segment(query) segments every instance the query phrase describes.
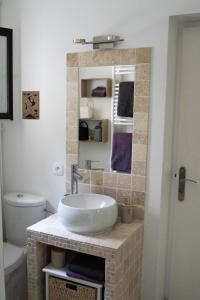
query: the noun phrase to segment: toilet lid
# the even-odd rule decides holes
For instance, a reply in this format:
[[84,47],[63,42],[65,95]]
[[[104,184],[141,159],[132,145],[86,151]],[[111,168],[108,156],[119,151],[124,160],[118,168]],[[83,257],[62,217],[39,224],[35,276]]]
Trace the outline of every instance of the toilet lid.
[[8,205],[16,207],[27,207],[40,206],[45,204],[46,202],[45,198],[36,195],[25,193],[8,193],[3,196],[4,200]]
[[24,248],[13,245],[12,244],[7,242],[3,244],[4,262],[4,270],[5,274],[7,274],[14,271],[14,270],[18,268],[24,259],[25,255],[25,251]]

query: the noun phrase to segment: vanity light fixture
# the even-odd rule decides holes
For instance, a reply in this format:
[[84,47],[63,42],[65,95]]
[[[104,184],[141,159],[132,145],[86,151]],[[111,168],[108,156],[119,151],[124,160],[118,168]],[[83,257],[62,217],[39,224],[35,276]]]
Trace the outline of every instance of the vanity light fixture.
[[100,36],[94,36],[92,41],[88,42],[85,39],[79,38],[73,40],[73,43],[82,44],[82,45],[91,44],[93,45],[93,49],[110,49],[114,48],[116,43],[119,42],[124,41],[124,39],[121,39],[120,36],[114,35],[104,35]]

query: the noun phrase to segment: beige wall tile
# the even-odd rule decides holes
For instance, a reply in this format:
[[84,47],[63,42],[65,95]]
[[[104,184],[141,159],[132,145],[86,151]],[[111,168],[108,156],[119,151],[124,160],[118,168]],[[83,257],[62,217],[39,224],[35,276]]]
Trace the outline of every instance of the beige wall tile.
[[68,82],[67,85],[67,112],[68,110],[73,111],[79,111],[79,101],[78,86],[78,82]]
[[104,194],[103,186],[91,185],[91,192],[94,193],[100,194]]
[[146,63],[147,64],[140,64],[136,65],[135,80],[138,81],[149,81],[150,79],[150,64]]
[[67,187],[69,184],[71,190],[71,166],[68,166],[68,163],[66,166],[66,175]]
[[78,169],[78,173],[83,177],[80,179],[79,178],[79,182],[87,184],[90,184],[91,172],[88,170],[82,169]]
[[77,67],[78,65],[78,53],[68,53],[67,56],[67,66],[70,67]]
[[138,112],[136,113],[134,113],[134,130],[147,131],[148,129],[148,113]]
[[120,50],[114,49],[112,50],[94,51],[93,54],[93,65],[96,66],[109,66],[116,65],[120,64]]
[[117,188],[120,189],[120,188],[125,189],[130,189],[131,187],[131,175],[117,173]]
[[107,51],[94,51],[92,55],[92,64],[95,66],[105,66],[106,64],[106,59],[105,61],[106,56],[105,52]]
[[151,48],[136,48],[136,62],[137,64],[144,63],[150,63],[151,57]]
[[78,82],[79,78],[79,69],[76,67],[69,67],[71,68],[67,68],[67,81],[70,82]]
[[135,144],[147,144],[148,140],[147,141],[148,137],[147,131],[134,130],[133,135],[133,140]]
[[78,126],[69,126],[67,123],[66,130],[66,136],[67,140],[76,141],[78,141]]
[[133,203],[137,205],[144,205],[145,199],[145,193],[143,192],[137,192],[133,191]]
[[77,126],[78,124],[77,125],[78,115],[78,111],[67,111],[66,117],[67,119],[67,123],[71,125],[72,126]]
[[133,161],[133,174],[136,175],[145,176],[146,174],[146,162],[140,161]]
[[79,183],[78,188],[78,192],[81,193],[90,193],[90,185],[89,184]]
[[94,185],[103,185],[103,172],[99,171],[91,171],[91,184]]
[[120,64],[125,65],[129,64],[127,65],[135,64],[136,62],[136,49],[132,48],[134,49],[121,49],[120,52]]
[[117,173],[108,172],[104,172],[103,175],[103,183],[104,187],[116,188],[117,184]]
[[134,144],[133,147],[133,158],[131,158],[135,161],[141,161],[145,162],[146,161],[147,151],[147,146],[142,144]]
[[67,181],[66,186],[66,193],[69,193],[70,195],[71,191],[71,181]]
[[67,153],[70,154],[78,154],[78,141],[67,141],[66,145]]
[[86,67],[93,66],[93,52],[91,51],[87,51],[89,52],[80,52],[78,55],[78,59],[79,67]]
[[77,164],[78,162],[78,155],[76,154],[67,154],[66,159],[67,165],[70,166],[73,164]]
[[148,112],[149,108],[149,97],[134,97],[134,112]]
[[114,198],[115,200],[116,198],[116,189],[115,189],[104,187],[104,194]]
[[120,62],[121,53],[119,49],[114,49],[111,51],[106,51],[105,59],[106,65],[110,66],[114,65],[118,65]]
[[146,97],[150,95],[150,82],[148,81],[135,81],[134,88],[135,89],[134,94],[137,97],[138,96],[142,97],[146,96]]
[[121,203],[132,202],[132,191],[130,190],[121,189],[117,189],[117,202],[123,204]]
[[144,176],[133,175],[132,178],[132,190],[138,192],[145,192],[146,177]]

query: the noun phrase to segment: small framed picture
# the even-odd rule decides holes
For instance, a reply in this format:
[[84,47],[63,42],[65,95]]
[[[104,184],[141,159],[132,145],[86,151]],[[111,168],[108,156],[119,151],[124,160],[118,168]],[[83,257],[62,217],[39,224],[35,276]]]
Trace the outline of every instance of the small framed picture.
[[22,94],[22,115],[23,119],[39,119],[40,115],[40,105],[39,100],[40,102],[39,95],[39,91],[23,91]]

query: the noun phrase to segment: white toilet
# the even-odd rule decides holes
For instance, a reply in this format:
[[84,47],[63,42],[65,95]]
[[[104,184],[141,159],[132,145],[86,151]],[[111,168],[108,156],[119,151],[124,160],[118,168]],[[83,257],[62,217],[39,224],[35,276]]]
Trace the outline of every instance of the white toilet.
[[34,195],[23,193],[10,193],[5,195],[4,194],[3,203],[6,239],[8,241],[4,243],[4,266],[6,289],[6,300],[27,300],[26,291],[26,228],[31,225],[46,217],[46,200],[42,197]]

